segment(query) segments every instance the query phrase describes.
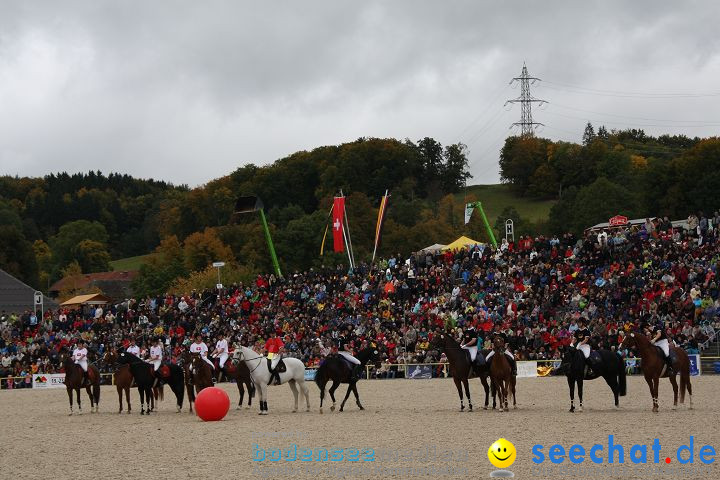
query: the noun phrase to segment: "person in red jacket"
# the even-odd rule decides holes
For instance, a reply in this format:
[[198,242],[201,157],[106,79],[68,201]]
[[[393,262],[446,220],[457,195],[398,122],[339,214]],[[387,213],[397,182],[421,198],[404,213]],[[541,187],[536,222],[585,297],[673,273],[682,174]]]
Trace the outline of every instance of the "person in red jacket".
[[281,359],[282,354],[284,350],[284,342],[277,336],[277,332],[273,330],[270,337],[266,342],[264,348],[267,354],[268,359],[270,359],[270,368],[271,378],[267,385],[271,385],[274,378],[276,386],[281,383],[277,366]]

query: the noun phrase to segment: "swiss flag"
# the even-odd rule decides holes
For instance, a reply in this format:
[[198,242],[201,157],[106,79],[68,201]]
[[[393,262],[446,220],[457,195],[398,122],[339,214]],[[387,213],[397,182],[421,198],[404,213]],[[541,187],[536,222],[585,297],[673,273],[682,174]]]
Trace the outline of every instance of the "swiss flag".
[[345,197],[335,197],[334,200],[332,220],[332,227],[334,243],[334,252],[344,252],[343,229],[343,223],[345,203]]

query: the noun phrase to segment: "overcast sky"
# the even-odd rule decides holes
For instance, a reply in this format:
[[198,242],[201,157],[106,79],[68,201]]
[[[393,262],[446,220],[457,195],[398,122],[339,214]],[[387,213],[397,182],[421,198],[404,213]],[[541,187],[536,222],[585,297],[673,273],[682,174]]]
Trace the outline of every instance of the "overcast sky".
[[98,170],[196,185],[229,173],[244,163],[266,164],[299,150],[346,142],[364,136],[418,139],[430,135],[445,145],[461,141],[468,145],[474,184],[498,182],[497,154],[512,122],[520,120],[520,105],[502,107],[506,99],[518,97],[520,89],[507,85],[526,61],[530,73],[544,81],[532,87],[532,94],[550,103],[533,111],[535,120],[546,125],[539,135],[578,142],[587,120],[613,128],[637,127],[652,133],[683,133],[693,136],[717,135],[720,130],[720,2],[598,1],[594,2],[418,1],[129,1],[0,1],[0,174],[40,176],[53,172]]

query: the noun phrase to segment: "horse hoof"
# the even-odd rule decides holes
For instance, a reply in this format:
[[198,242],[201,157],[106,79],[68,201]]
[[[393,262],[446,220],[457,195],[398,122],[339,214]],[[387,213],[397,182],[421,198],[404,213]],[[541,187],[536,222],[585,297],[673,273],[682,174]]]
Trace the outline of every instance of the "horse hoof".
[[308,408],[310,407],[306,408],[305,412],[306,410],[306,412],[310,412],[310,408]]
[[73,414],[73,412],[71,412],[67,415],[70,416],[74,415]]
[[320,415],[321,414],[323,414],[323,410],[321,407],[319,410]]
[[365,410],[363,406],[359,405],[358,406],[360,410]]
[[293,409],[292,412],[293,413],[297,413],[297,409]]
[[488,410],[488,406],[483,406],[483,410]]
[[336,405],[332,405],[330,408],[331,411],[334,411],[336,407],[334,406]]
[[514,410],[517,410],[517,406],[515,404],[513,407]]
[[129,410],[125,413],[130,414],[131,414],[131,411]]
[[583,408],[581,405],[578,409],[579,412],[583,412]]

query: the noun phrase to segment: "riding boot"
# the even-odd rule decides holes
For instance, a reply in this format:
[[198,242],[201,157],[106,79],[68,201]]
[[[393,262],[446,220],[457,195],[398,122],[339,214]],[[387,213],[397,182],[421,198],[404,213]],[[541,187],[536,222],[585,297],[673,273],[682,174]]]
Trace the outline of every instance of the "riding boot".
[[667,371],[668,376],[671,376],[675,374],[671,357],[667,356],[665,360],[667,367],[666,371]]
[[593,374],[593,366],[591,361],[590,358],[586,358],[585,361],[585,363],[588,368],[587,372],[589,376],[590,375]]

